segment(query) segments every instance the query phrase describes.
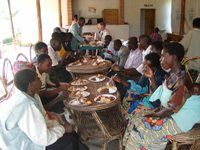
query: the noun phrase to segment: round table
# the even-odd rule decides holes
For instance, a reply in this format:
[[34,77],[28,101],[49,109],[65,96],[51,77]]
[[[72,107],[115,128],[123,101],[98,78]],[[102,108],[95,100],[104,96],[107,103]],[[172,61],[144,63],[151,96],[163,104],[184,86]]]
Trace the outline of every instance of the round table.
[[88,62],[84,63],[81,64],[83,65],[73,65],[69,66],[71,65],[66,66],[67,71],[72,72],[70,73],[81,74],[87,74],[102,73],[106,72],[111,66],[112,64],[110,61],[106,60],[98,65],[92,65],[92,64],[94,61],[94,59],[89,60]]
[[[65,102],[66,107],[71,110],[72,116],[76,123],[79,132],[86,141],[87,141],[88,138],[103,138],[104,144],[103,142],[102,149],[106,149],[107,143],[108,143],[113,140],[118,139],[119,141],[120,149],[122,149],[122,135],[125,129],[124,118],[121,112],[120,96],[118,92],[115,93],[113,95],[117,98],[111,102],[107,104],[98,103],[93,101],[92,105],[83,106],[77,105],[71,105],[70,106],[69,101],[73,99],[68,98]],[[104,81],[96,83],[92,82],[89,81],[89,84],[87,85],[88,89],[86,90],[91,94],[87,97],[91,100],[95,100],[93,99],[100,94],[96,90],[100,87],[105,86],[106,83],[110,81],[110,78],[106,77]],[[85,76],[84,79],[89,79],[87,78],[91,76]],[[111,81],[113,85],[115,84]]]

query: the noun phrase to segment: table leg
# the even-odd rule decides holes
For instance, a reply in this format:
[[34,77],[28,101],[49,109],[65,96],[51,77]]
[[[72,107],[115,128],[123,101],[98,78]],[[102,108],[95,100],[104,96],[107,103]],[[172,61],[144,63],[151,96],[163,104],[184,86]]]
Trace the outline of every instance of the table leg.
[[92,115],[96,122],[98,126],[102,131],[105,137],[107,138],[111,138],[113,136],[111,136],[106,128],[101,120],[95,110],[94,112],[93,110]]

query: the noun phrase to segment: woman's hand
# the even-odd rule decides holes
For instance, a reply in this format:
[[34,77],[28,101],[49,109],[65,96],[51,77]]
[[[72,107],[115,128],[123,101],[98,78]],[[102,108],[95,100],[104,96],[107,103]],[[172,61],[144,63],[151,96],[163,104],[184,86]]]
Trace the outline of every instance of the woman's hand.
[[153,71],[150,67],[146,65],[145,67],[144,65],[144,75],[149,78],[150,78],[150,79],[154,76]]

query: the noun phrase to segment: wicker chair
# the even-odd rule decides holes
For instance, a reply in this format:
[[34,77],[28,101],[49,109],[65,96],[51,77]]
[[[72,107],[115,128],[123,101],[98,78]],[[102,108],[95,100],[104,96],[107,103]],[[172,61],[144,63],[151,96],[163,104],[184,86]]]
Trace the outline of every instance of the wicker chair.
[[[190,148],[191,150],[195,150],[200,149],[200,124],[196,124],[189,132],[177,134],[177,135],[172,136],[172,150],[182,149],[181,148],[182,146],[187,145],[188,147],[188,145],[192,146]],[[197,81],[198,79],[199,73],[197,72],[195,77],[193,76],[187,68],[187,64],[191,61],[195,60],[200,59],[200,57],[196,57],[189,59],[185,59],[183,62],[183,63],[186,67],[186,69],[190,78],[193,83]]]
[[25,54],[19,53],[16,58],[17,61],[24,61],[28,62],[29,61],[28,58],[24,55]]
[[11,97],[10,96],[13,90],[14,85],[13,84],[14,78],[13,67],[11,61],[7,58],[5,58],[3,63],[2,78],[3,81],[5,85],[7,94],[7,97]]

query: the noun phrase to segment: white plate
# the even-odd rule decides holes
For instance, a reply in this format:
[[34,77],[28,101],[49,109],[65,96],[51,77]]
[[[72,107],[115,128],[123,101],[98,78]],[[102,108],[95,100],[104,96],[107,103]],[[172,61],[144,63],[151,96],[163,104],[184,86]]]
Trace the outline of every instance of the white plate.
[[74,92],[71,92],[69,96],[69,97],[74,98],[83,97],[81,98],[86,97],[87,97],[91,94],[89,92],[85,91],[78,91]]
[[80,105],[84,106],[86,105],[90,105],[93,103],[88,104],[90,103],[86,103],[86,100],[89,100],[86,98],[80,98],[82,99],[77,100],[79,99],[74,99],[69,102],[70,105]]
[[90,82],[88,80],[84,79],[80,79],[76,80],[72,82],[71,81],[71,85],[76,85],[74,86],[82,85],[86,85]]
[[106,104],[111,102],[117,98],[113,95],[107,94],[103,94],[98,96],[94,99],[95,102],[100,103],[106,103]]
[[68,91],[74,92],[75,91],[83,91],[87,90],[87,86],[75,87],[77,86],[70,86],[68,89]]
[[96,76],[92,76],[89,78],[87,79],[90,80],[92,82],[100,82],[104,81],[106,77],[103,75],[94,75]]
[[112,94],[115,93],[116,93],[117,89],[117,87],[113,86],[112,87],[104,86],[97,89],[98,94],[99,92],[100,94],[102,90],[107,89],[108,89],[108,93]]
[[76,99],[74,99],[70,101],[69,104],[72,105],[80,105],[81,103]]

